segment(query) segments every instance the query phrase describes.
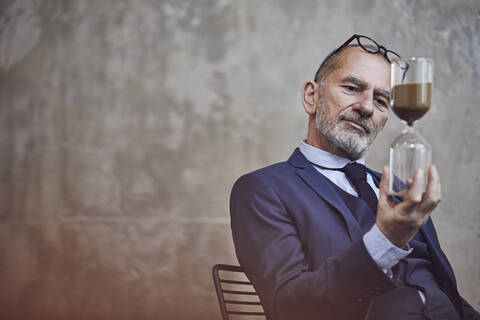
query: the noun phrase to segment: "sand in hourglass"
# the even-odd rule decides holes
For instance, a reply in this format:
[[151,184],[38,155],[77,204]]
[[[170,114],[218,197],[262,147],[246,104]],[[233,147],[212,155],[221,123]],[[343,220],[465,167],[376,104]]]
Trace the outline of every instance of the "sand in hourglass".
[[398,85],[393,87],[392,92],[394,103],[392,109],[398,117],[406,121],[410,127],[416,119],[417,120],[423,116],[429,109],[431,104],[432,88],[432,82],[426,82],[424,83],[411,83]]

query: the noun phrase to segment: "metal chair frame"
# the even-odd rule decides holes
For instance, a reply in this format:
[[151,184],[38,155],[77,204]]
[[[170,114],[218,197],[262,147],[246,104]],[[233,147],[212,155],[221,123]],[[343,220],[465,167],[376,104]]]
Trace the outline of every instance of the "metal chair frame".
[[[264,312],[238,311],[229,310],[226,305],[238,305],[259,306],[263,307],[260,301],[245,301],[237,300],[236,297],[245,296],[254,296],[258,297],[257,291],[232,290],[223,288],[222,283],[242,285],[249,285],[253,287],[252,283],[249,281],[245,281],[225,279],[220,276],[219,271],[226,271],[239,273],[245,275],[242,267],[238,266],[222,264],[216,264],[212,269],[212,274],[218,299],[223,320],[231,320],[230,315],[253,316],[266,316]],[[228,299],[225,298],[224,294],[228,294],[232,297]]]

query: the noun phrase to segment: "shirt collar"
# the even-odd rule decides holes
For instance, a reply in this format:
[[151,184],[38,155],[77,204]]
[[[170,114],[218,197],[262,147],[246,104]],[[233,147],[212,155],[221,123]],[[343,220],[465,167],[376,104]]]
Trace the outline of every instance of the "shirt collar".
[[305,139],[301,141],[299,148],[302,154],[305,156],[307,160],[313,163],[323,167],[335,169],[342,168],[347,164],[351,162],[357,162],[365,165],[365,158],[363,157],[354,161],[328,152],[321,149],[315,147],[306,143]]

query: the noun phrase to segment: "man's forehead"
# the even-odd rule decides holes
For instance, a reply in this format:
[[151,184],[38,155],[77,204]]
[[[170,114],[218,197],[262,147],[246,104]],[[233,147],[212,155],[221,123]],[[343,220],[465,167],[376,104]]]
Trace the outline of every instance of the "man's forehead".
[[336,70],[338,75],[341,79],[336,80],[347,80],[354,78],[363,81],[369,86],[373,86],[382,90],[390,90],[390,65],[381,55],[368,53],[359,47],[350,47],[341,52],[338,58],[339,68]]

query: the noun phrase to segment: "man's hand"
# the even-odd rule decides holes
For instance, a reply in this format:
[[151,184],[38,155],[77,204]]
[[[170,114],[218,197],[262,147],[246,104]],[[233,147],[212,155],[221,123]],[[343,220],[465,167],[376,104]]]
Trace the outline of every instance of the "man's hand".
[[425,193],[423,195],[424,171],[419,168],[415,173],[412,181],[407,182],[409,189],[405,196],[404,201],[399,203],[395,202],[389,194],[389,172],[390,168],[386,165],[383,169],[382,176],[380,183],[379,197],[376,221],[378,227],[393,244],[403,249],[417,232],[426,222],[432,212],[441,200],[441,189],[439,176],[435,166],[433,165],[429,167],[428,178],[428,182]]

